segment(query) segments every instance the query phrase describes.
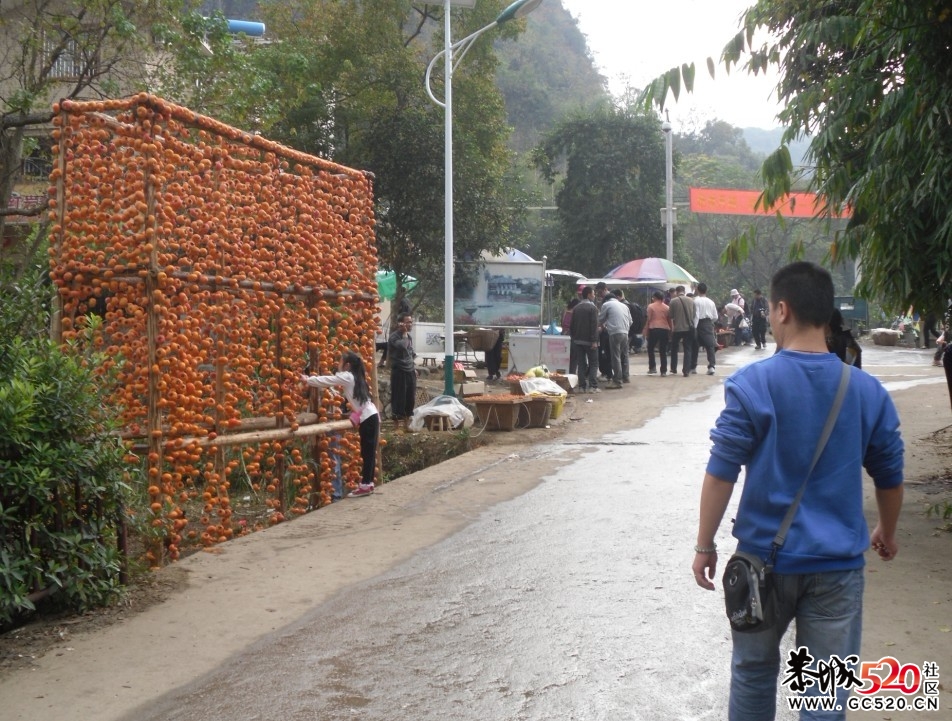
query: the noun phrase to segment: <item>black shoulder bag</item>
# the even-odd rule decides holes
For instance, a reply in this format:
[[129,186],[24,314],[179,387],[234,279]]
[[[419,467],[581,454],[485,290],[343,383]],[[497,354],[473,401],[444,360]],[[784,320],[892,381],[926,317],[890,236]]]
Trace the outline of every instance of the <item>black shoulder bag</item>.
[[844,399],[850,377],[850,367],[843,364],[840,383],[805,479],[801,485],[782,522],[773,542],[769,556],[766,560],[745,552],[736,552],[727,562],[723,577],[726,612],[732,629],[741,632],[757,632],[767,630],[775,624],[777,615],[777,602],[773,587],[772,573],[777,554],[784,542],[805,490],[808,481],[830,437]]

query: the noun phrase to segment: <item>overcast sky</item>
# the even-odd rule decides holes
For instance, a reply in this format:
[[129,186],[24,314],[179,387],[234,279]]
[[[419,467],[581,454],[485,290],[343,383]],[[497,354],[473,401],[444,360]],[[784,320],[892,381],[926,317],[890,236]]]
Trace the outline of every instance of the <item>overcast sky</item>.
[[774,91],[776,75],[754,77],[734,69],[729,77],[718,63],[715,80],[708,75],[706,59],[712,57],[717,61],[724,46],[739,28],[739,19],[743,11],[753,4],[751,0],[562,0],[563,6],[576,18],[601,71],[608,79],[613,93],[619,94],[626,84],[640,88],[673,66],[693,62],[696,66],[695,93],[682,95],[676,104],[669,98],[669,108],[676,132],[690,129],[691,125],[703,126],[705,120],[716,117],[739,127],[773,128],[779,125],[773,118],[777,108]]

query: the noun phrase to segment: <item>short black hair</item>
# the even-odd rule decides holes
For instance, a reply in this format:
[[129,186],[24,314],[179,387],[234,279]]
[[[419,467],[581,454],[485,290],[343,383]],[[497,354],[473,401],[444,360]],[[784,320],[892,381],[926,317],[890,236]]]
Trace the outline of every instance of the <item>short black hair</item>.
[[651,297],[656,300],[659,300],[664,298],[664,294],[660,291],[655,290]]
[[706,284],[707,283],[701,282],[697,285],[697,292],[701,294],[706,294],[708,289],[708,288]]
[[619,288],[617,288],[612,291],[613,295],[618,298],[622,298],[623,296],[623,290]]
[[582,298],[585,299],[593,295],[594,289],[590,286],[586,286],[582,291]]
[[786,302],[797,321],[805,325],[820,327],[828,325],[834,309],[834,287],[832,278],[829,272],[815,263],[802,261],[789,264],[775,273],[771,281],[770,290],[770,301],[774,306],[781,301]]
[[412,314],[408,312],[400,312],[397,319],[398,323],[402,323],[403,321],[408,319],[412,320]]

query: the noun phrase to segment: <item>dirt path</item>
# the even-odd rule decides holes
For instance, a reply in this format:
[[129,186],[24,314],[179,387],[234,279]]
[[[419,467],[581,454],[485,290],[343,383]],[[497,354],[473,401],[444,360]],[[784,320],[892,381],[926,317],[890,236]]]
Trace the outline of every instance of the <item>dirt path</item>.
[[[298,619],[304,613],[348,585],[371,578],[461,528],[486,509],[539,483],[553,468],[537,445],[596,438],[617,428],[636,427],[667,405],[710,392],[730,370],[713,377],[647,377],[636,359],[632,385],[595,396],[572,396],[561,419],[551,428],[494,434],[492,444],[382,487],[372,498],[348,501],[186,559],[153,575],[151,591],[167,597],[139,614],[127,609],[48,625],[40,656],[16,637],[30,634],[30,629],[0,637],[0,706],[4,720],[63,718],[104,720],[117,718],[137,706],[216,667],[230,655]],[[920,365],[886,366],[870,369],[889,383],[911,382],[910,387],[894,391],[907,445],[907,492],[900,536],[900,556],[890,565],[871,560],[867,582],[864,661],[892,654],[903,663],[937,662],[942,670],[952,669],[952,536],[937,530],[941,523],[924,515],[926,505],[952,496],[952,485],[945,474],[952,466],[950,411],[944,385],[925,383],[942,372],[929,366],[925,351]],[[952,706],[948,680],[942,690],[943,708]],[[730,351],[724,358],[753,352],[745,348]],[[585,444],[577,444],[572,452],[585,453]],[[862,718],[887,718],[876,713]]]

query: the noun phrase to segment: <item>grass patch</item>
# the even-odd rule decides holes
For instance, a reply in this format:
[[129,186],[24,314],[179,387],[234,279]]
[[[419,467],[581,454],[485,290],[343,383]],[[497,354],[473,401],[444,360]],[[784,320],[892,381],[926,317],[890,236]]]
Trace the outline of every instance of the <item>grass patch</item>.
[[385,481],[390,481],[421,470],[472,450],[484,444],[472,436],[468,430],[454,432],[432,432],[411,434],[385,433],[387,444],[382,450],[382,461]]

